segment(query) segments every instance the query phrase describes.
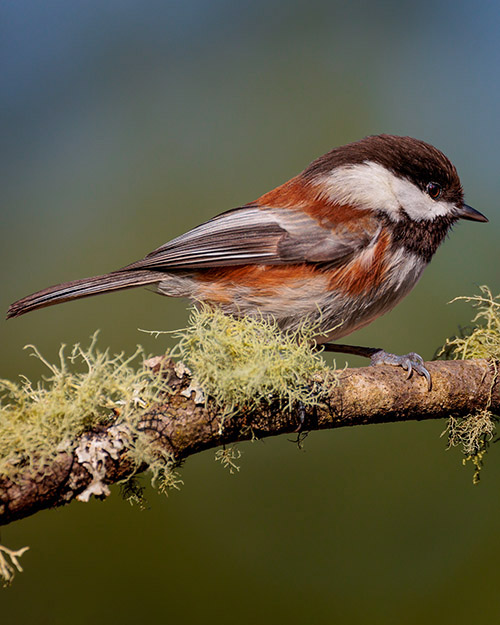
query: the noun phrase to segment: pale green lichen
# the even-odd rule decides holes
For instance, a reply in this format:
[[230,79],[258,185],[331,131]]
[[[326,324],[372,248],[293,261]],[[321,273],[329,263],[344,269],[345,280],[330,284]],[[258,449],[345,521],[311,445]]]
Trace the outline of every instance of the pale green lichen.
[[[130,426],[133,435],[127,445],[129,456],[137,468],[148,465],[153,481],[165,489],[167,485],[177,487],[180,481],[170,473],[174,463],[169,454],[152,445],[149,436],[134,429],[143,413],[157,398],[159,393],[167,390],[160,374],[153,374],[151,368],[144,365],[144,352],[139,346],[132,356],[115,355],[96,349],[97,332],[86,349],[79,344],[69,350],[63,345],[59,352],[59,363],[52,364],[33,346],[27,346],[46,368],[47,374],[36,385],[22,375],[18,382],[0,379],[0,474],[14,480],[20,471],[34,471],[43,475],[57,454],[64,451],[74,452],[79,437],[99,426]],[[193,371],[198,385],[229,414],[242,405],[256,407],[262,402],[280,402],[283,408],[291,409],[297,402],[309,407],[320,400],[313,383],[315,374],[326,371],[326,366],[314,347],[315,328],[306,326],[294,334],[281,333],[273,322],[229,317],[215,310],[202,307],[193,311],[189,327],[179,333],[179,343],[175,351],[183,356]],[[127,429],[122,429],[119,436],[127,436]]]
[[231,474],[233,474],[240,471],[240,466],[236,463],[241,457],[241,451],[234,444],[229,446],[225,446],[221,449],[216,451],[215,460],[221,463],[224,468],[228,469]]
[[[81,436],[99,426],[126,426],[131,429],[126,451],[137,469],[148,465],[153,485],[163,492],[183,484],[175,470],[175,461],[168,453],[153,445],[148,435],[136,429],[143,414],[162,392],[168,392],[162,377],[144,364],[144,352],[140,346],[132,356],[113,355],[97,350],[95,334],[88,349],[76,344],[67,354],[65,346],[60,348],[58,365],[50,364],[33,345],[28,347],[47,369],[49,373],[36,385],[22,375],[18,383],[0,379],[0,474],[15,480],[20,471],[32,471],[41,474],[49,470],[51,461],[62,451],[75,452]],[[219,427],[239,409],[258,410],[263,404],[276,405],[286,410],[317,405],[323,400],[321,381],[328,377],[330,386],[338,377],[326,367],[315,342],[319,327],[306,322],[295,333],[283,333],[272,320],[230,317],[216,310],[201,306],[193,309],[189,326],[177,334],[179,342],[172,355],[181,356],[194,374],[192,390],[216,403],[224,416]],[[482,322],[468,332],[447,341],[441,356],[451,358],[487,358],[494,362],[500,360],[500,296],[494,297],[486,287],[482,287],[480,296],[463,298],[480,309],[472,322]],[[467,460],[474,462],[476,480],[495,430],[496,416],[492,414],[489,402],[480,413],[459,419],[451,416],[447,430],[450,446],[461,445]],[[22,570],[18,559],[27,548],[15,551],[0,546],[0,576],[8,583],[16,570]],[[215,458],[232,472],[238,471],[239,450],[232,446],[218,451]],[[121,485],[125,499],[144,506],[143,489],[133,477]],[[126,436],[127,428],[121,428],[120,435]]]
[[[63,345],[59,352],[59,363],[55,365],[48,362],[34,346],[28,346],[32,354],[42,362],[48,372],[36,385],[22,375],[19,382],[0,380],[0,474],[15,480],[19,471],[32,471],[42,475],[49,469],[51,461],[62,451],[75,451],[80,436],[98,426],[122,424],[134,429],[143,411],[153,402],[164,387],[162,378],[141,364],[137,369],[133,366],[138,361],[142,363],[144,354],[142,348],[138,348],[132,356],[126,357],[122,354],[111,356],[108,351],[102,352],[96,348],[97,333],[87,349],[78,344],[68,351]],[[130,452],[132,456],[145,442],[146,436],[135,432],[130,442]]]
[[3,545],[0,545],[0,577],[3,581],[3,586],[8,586],[14,579],[16,572],[22,572],[23,569],[19,562],[19,558],[30,548],[26,546],[18,550],[13,550],[8,548]]
[[[59,352],[59,363],[55,365],[46,360],[34,346],[28,346],[32,353],[44,366],[48,372],[36,385],[22,375],[19,382],[0,379],[0,475],[15,482],[20,473],[33,472],[39,478],[50,471],[51,462],[62,452],[78,453],[85,434],[101,426],[109,426],[120,434],[122,447],[126,444],[127,452],[137,467],[148,465],[153,481],[162,493],[169,488],[178,488],[179,480],[173,469],[174,461],[170,455],[154,447],[148,434],[137,430],[137,426],[146,409],[157,400],[159,394],[167,390],[160,374],[154,374],[151,369],[143,364],[144,354],[140,346],[132,356],[114,355],[96,348],[97,333],[92,337],[89,347],[85,348],[78,344],[68,351],[63,345]],[[0,545],[0,577],[6,585],[11,582],[16,571],[23,571],[18,560],[27,548],[14,551]],[[136,488],[136,482],[122,484],[127,500],[143,504],[141,488]],[[98,478],[88,467],[98,488],[88,492],[87,501],[92,491],[107,493],[105,484],[97,484]]]
[[177,334],[179,342],[174,353],[180,356],[192,372],[194,380],[228,417],[242,407],[256,411],[261,405],[278,403],[282,409],[291,410],[298,405],[306,407],[316,405],[322,401],[321,387],[316,383],[322,376],[331,373],[316,348],[315,337],[318,333],[318,327],[306,321],[296,332],[281,332],[274,320],[230,317],[215,309],[202,306],[193,309],[188,327]]
[[[462,300],[472,304],[478,311],[472,322],[475,326],[464,331],[460,335],[447,340],[439,355],[446,358],[457,359],[465,359],[484,358],[490,360],[494,369],[494,373],[491,391],[498,376],[497,364],[500,359],[500,295],[494,296],[487,286],[480,287],[481,294],[476,296],[455,298],[453,302]],[[468,415],[462,418],[450,417],[447,428],[443,434],[447,434],[449,447],[460,446],[465,456],[464,463],[471,461],[474,466],[474,484],[479,481],[485,455],[495,434],[498,415],[493,414],[491,410],[491,392],[489,398],[483,409],[477,413]]]
[[[151,368],[144,365],[144,352],[139,346],[132,356],[116,355],[97,349],[97,332],[86,349],[79,344],[68,350],[63,344],[59,352],[59,363],[52,364],[33,346],[27,347],[46,369],[46,375],[36,385],[22,375],[18,382],[0,379],[0,474],[14,480],[20,471],[32,471],[43,475],[58,454],[65,451],[74,453],[81,437],[99,426],[115,426],[121,442],[137,469],[147,464],[154,483],[163,491],[170,487],[178,488],[180,481],[173,471],[175,462],[167,452],[152,445],[149,436],[135,428],[144,412],[166,388],[160,374],[153,374]],[[233,318],[214,310],[202,307],[193,311],[189,327],[179,333],[179,343],[175,351],[183,356],[194,373],[197,385],[230,415],[239,406],[257,407],[261,402],[280,402],[282,407],[290,409],[298,403],[309,406],[318,402],[319,395],[314,383],[314,375],[327,368],[314,348],[313,337],[316,329],[304,325],[301,330],[293,334],[281,333],[274,322]]]
[[500,295],[493,296],[490,290],[487,286],[480,287],[481,294],[476,296],[464,296],[453,299],[451,303],[459,301],[464,301],[472,304],[472,306],[478,309],[476,316],[472,319],[473,327],[462,331],[461,335],[447,340],[441,351],[446,357],[454,359],[484,358],[494,360],[500,358]]
[[120,484],[120,492],[122,499],[130,503],[130,505],[137,505],[141,510],[145,510],[147,507],[147,501],[145,495],[145,488],[134,475]]
[[[150,473],[152,484],[162,493],[179,488],[182,482],[175,470],[176,462],[168,452],[153,444],[148,434],[137,428],[144,413],[158,398],[159,394],[168,391],[160,373],[154,374],[151,367],[144,364],[144,352],[139,346],[132,356],[114,355],[96,348],[97,332],[86,349],[79,344],[68,350],[64,345],[60,348],[58,365],[52,364],[33,346],[27,346],[45,367],[46,375],[36,385],[23,375],[18,382],[0,379],[0,475],[15,481],[20,473],[33,472],[39,478],[50,471],[51,462],[62,452],[74,453],[93,476],[91,486],[79,497],[86,502],[92,494],[108,495],[109,490],[103,480],[103,454],[115,456],[125,448],[137,471],[146,465]],[[318,404],[321,394],[315,382],[315,375],[327,372],[326,366],[316,350],[314,340],[317,328],[305,325],[293,334],[282,333],[272,321],[230,318],[215,310],[201,307],[193,311],[188,328],[178,334],[179,342],[175,352],[183,356],[196,377],[191,390],[216,402],[227,418],[241,407],[257,408],[261,402],[277,403],[284,409]],[[10,582],[16,570],[22,571],[18,559],[26,549],[12,551],[0,546],[0,575],[6,583]],[[145,505],[142,485],[133,476],[121,485],[124,497],[130,502]],[[218,452],[217,459],[232,472],[239,470],[236,461],[241,453],[232,446]],[[103,426],[110,426],[108,432],[115,432],[110,449],[106,440],[101,441],[85,435]]]

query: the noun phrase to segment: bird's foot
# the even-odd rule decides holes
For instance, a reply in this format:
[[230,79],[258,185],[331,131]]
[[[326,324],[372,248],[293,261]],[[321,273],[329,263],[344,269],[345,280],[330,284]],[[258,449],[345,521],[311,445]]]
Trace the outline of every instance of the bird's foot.
[[429,392],[432,388],[432,379],[429,371],[425,368],[423,359],[419,354],[412,352],[400,356],[386,352],[383,350],[379,350],[370,356],[372,366],[373,365],[388,365],[399,366],[408,372],[407,379],[411,377],[414,372],[426,378]]

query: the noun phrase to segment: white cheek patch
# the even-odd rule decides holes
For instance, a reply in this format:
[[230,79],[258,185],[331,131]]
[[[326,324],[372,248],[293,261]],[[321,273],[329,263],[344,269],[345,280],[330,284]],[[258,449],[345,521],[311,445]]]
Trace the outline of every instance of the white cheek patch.
[[393,176],[394,180],[393,189],[401,207],[403,208],[410,218],[416,221],[429,220],[452,213],[454,210],[454,205],[448,202],[433,200],[429,195],[407,180]]
[[364,209],[381,211],[387,214],[392,220],[397,221],[402,218],[401,209],[405,211],[409,217],[416,221],[432,220],[436,217],[449,214],[454,211],[454,205],[448,202],[432,200],[426,193],[408,180],[397,176],[378,163],[366,162],[361,164],[349,165],[336,168],[329,173],[318,177],[315,183],[328,199],[339,204],[347,204]]
[[392,189],[391,178],[395,177],[384,167],[375,163],[362,163],[364,164],[349,165],[336,168],[329,173],[318,177],[316,184],[321,189],[321,193],[336,203],[352,205],[363,209],[382,210],[390,214],[394,213],[394,219],[398,212],[399,206]]

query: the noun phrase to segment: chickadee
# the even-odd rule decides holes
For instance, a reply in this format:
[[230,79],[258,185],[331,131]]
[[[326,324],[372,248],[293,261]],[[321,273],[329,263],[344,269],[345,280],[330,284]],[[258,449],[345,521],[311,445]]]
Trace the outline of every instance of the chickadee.
[[373,364],[392,364],[402,366],[410,376],[413,370],[431,380],[421,357],[414,353],[396,357],[380,349],[327,344],[368,324],[394,307],[415,285],[450,228],[459,219],[487,222],[487,217],[464,203],[462,186],[455,167],[442,152],[425,142],[408,137],[378,135],[336,148],[315,160],[300,174],[249,204],[225,212],[154,250],[143,259],[108,274],[59,284],[23,298],[10,306],[7,317],[15,317],[42,307],[100,293],[152,284],[161,295],[184,297],[214,305],[231,315],[273,318],[282,330],[296,330],[306,318],[319,324],[318,343],[325,343],[328,350],[370,357]]

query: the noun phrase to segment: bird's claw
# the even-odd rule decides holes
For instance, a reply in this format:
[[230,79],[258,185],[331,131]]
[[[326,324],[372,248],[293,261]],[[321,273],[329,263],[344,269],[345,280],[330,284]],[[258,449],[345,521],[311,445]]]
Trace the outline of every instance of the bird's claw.
[[432,379],[430,374],[424,365],[423,359],[419,354],[412,352],[400,356],[383,351],[385,350],[380,350],[371,355],[371,365],[378,365],[383,364],[403,367],[402,368],[407,372],[407,379],[411,378],[414,372],[426,378],[429,392],[432,388]]

